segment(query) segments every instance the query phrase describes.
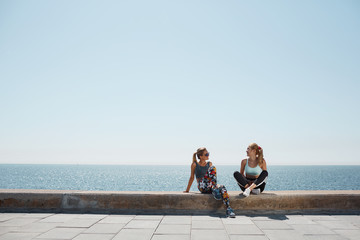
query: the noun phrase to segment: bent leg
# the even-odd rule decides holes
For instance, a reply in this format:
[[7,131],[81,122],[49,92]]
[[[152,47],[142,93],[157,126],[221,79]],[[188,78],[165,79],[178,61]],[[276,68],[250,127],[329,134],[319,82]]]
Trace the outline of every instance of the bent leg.
[[234,175],[234,177],[236,180],[239,186],[242,190],[243,191],[245,190],[245,186],[249,183],[248,181],[240,172],[236,171],[235,171],[233,175]]
[[223,203],[224,203],[226,207],[229,207],[230,205],[229,197],[226,187],[224,185],[220,185],[219,189],[221,193]]
[[265,170],[263,170],[259,176],[254,182],[255,186],[256,184],[256,188],[257,188],[262,185],[265,184],[268,176],[268,172]]
[[212,189],[216,188],[217,182],[217,177],[216,168],[217,167],[213,166],[208,169],[204,176],[199,182],[198,188],[201,193],[211,193],[212,191]]
[[216,168],[215,166],[211,166],[206,173],[204,177],[204,179],[206,179],[209,184],[209,187],[212,188],[216,188],[217,182],[217,177]]

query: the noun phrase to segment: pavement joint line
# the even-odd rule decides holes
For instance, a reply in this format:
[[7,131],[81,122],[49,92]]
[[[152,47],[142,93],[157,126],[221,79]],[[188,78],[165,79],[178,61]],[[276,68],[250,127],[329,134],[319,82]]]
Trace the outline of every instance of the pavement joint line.
[[252,220],[251,220],[256,227],[259,228],[259,229],[263,234],[264,235],[266,236],[265,232],[262,230],[266,230],[264,229],[263,229],[258,226],[257,225],[255,220],[255,222]]
[[[191,215],[190,219],[190,223],[191,225],[189,226],[192,226],[193,223],[193,218]],[[192,227],[190,229],[190,239],[192,239]]]
[[[228,239],[230,239],[228,230],[227,229],[224,223],[223,219],[220,218],[220,220],[227,235]],[[236,219],[236,216],[235,217]],[[225,219],[226,219],[226,218],[225,217]]]
[[[120,233],[122,229],[125,229],[123,228],[127,225],[125,224],[124,226],[117,231],[111,239],[112,240],[113,239]],[[117,224],[119,224],[118,222]]]
[[164,218],[164,217],[163,215],[157,226],[154,230],[152,235],[151,238],[152,239],[160,225]]

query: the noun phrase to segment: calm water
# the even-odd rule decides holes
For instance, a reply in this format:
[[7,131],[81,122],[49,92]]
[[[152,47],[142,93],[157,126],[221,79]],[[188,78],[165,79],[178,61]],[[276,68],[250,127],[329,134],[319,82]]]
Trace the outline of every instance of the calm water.
[[[190,166],[164,166],[106,165],[29,165],[7,164],[0,164],[0,189],[51,189],[74,190],[94,190],[117,191],[185,191],[190,174]],[[355,166],[268,166],[269,177],[266,190],[360,190],[360,165]],[[239,189],[232,175],[235,170],[238,170],[239,166],[225,166],[217,165],[218,177],[218,183],[223,184],[231,191],[238,191]],[[197,191],[195,180],[190,191]]]

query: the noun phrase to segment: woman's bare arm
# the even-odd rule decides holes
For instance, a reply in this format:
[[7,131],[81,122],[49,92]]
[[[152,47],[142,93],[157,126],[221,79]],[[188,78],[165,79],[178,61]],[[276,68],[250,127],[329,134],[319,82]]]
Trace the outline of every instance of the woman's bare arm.
[[267,171],[267,167],[265,159],[263,161],[262,167],[261,165],[262,170]]
[[240,172],[244,177],[245,175],[245,171],[246,161],[248,160],[245,159],[243,161],[242,159],[241,165]]
[[185,191],[184,192],[184,193],[188,193],[194,180],[195,171],[196,165],[196,163],[192,163],[191,168],[191,174],[189,180],[188,185]]

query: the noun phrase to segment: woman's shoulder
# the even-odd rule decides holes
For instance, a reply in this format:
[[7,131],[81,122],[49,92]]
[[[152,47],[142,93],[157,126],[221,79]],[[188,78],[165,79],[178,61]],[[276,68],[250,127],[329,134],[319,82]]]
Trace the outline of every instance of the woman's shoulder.
[[241,164],[246,164],[247,163],[247,159],[243,159],[241,162]]

